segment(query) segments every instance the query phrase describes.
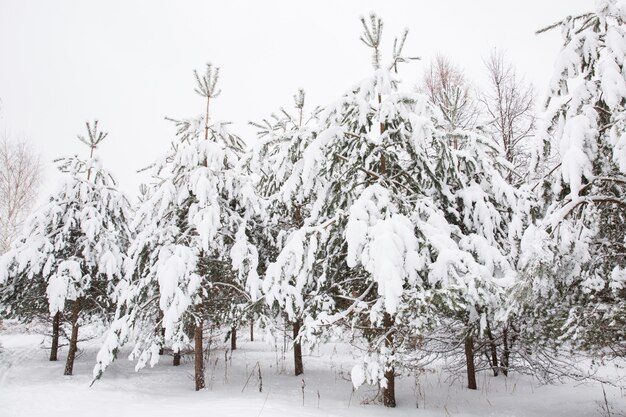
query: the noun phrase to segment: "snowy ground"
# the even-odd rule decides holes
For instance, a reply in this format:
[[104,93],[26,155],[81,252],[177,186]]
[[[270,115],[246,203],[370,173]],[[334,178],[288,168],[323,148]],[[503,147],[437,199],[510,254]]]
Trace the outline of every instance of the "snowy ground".
[[[0,417],[113,416],[188,417],[201,416],[364,416],[507,416],[561,416],[574,417],[607,415],[602,409],[604,402],[601,386],[595,383],[542,386],[527,377],[516,376],[495,378],[485,373],[479,376],[479,390],[473,392],[464,388],[462,382],[448,383],[445,375],[436,370],[420,378],[421,386],[418,395],[414,378],[407,377],[397,383],[398,409],[386,409],[378,404],[367,404],[367,399],[374,397],[375,390],[363,387],[353,394],[348,371],[354,363],[348,345],[331,344],[305,357],[305,395],[303,404],[300,377],[292,376],[290,357],[283,359],[269,343],[240,339],[238,348],[228,360],[228,368],[224,367],[224,350],[214,348],[206,368],[208,390],[200,392],[193,391],[193,364],[189,358],[179,367],[171,367],[171,357],[165,355],[157,366],[134,373],[133,364],[123,357],[117,361],[93,387],[89,387],[91,373],[98,344],[97,340],[85,343],[74,367],[75,376],[63,377],[65,349],[61,351],[60,362],[47,361],[48,351],[42,348],[42,336],[4,331],[0,335]],[[620,389],[606,386],[607,398],[614,416],[624,415],[626,400]],[[261,364],[263,392],[259,392],[256,370],[242,393],[242,389],[257,362]],[[416,410],[416,399],[420,408]]]

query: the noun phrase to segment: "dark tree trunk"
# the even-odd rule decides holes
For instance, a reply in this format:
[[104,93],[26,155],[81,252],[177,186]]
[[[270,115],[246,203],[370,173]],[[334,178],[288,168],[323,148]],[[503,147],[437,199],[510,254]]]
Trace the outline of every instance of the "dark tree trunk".
[[[395,371],[394,367],[387,368],[384,374],[387,384],[383,391],[383,402],[384,406],[393,408],[396,407],[395,390]],[[385,345],[389,352],[393,350],[394,335],[392,330],[393,322],[393,318],[389,313],[385,313],[383,319],[383,323],[385,334]]]
[[250,341],[254,341],[254,321],[252,318],[250,321]]
[[236,327],[233,327],[231,330],[231,351],[233,351],[237,349],[237,331]]
[[302,323],[301,319],[293,322],[293,323],[294,353],[294,368],[296,376],[303,374],[304,370],[303,366],[302,351],[302,347],[298,337]]
[[163,318],[163,314],[161,311],[159,315],[160,317],[159,324],[156,330],[156,334],[161,336],[160,337],[160,344],[159,355],[163,355],[164,353],[164,346],[165,342],[164,338],[165,334],[165,329],[162,324]]
[[73,368],[75,357],[77,350],[78,335],[79,327],[78,321],[79,319],[81,308],[81,299],[77,298],[74,302],[72,310],[72,329],[70,342],[68,354],[65,368],[64,375],[73,375]]
[[[386,369],[384,374],[387,384],[383,391],[383,403],[385,407],[396,408],[395,389],[395,368],[392,366]],[[393,317],[389,313],[385,313],[383,317],[383,325],[385,333],[385,345],[388,351],[393,351],[394,335],[392,328],[394,321]],[[381,154],[380,159],[380,172],[382,175],[386,175],[386,161],[384,155]],[[381,120],[380,125],[380,134],[382,135],[386,130],[385,125]],[[379,107],[382,101],[380,92],[378,95],[378,99]]]
[[473,337],[469,334],[465,339],[465,350],[466,362],[468,381],[468,388],[473,390],[477,389],[476,377],[474,359],[474,346]]
[[58,312],[53,316],[52,329],[52,339],[50,355],[49,361],[58,361],[58,347],[59,343],[60,323],[60,312]]
[[487,321],[486,334],[489,340],[489,344],[491,357],[490,361],[494,376],[498,377],[499,371],[498,361],[497,348],[496,343],[492,333],[488,322]]
[[[386,161],[384,155],[381,154],[380,159],[380,163],[379,170],[382,175],[386,175]],[[380,135],[384,135],[382,134],[386,131],[385,124],[381,121],[379,124],[380,131]],[[380,108],[380,106],[382,101],[380,92],[378,95],[378,102]],[[395,400],[394,402],[394,408],[395,406]]]
[[301,211],[301,207],[298,205],[295,206],[294,218],[294,222],[296,227],[301,227],[303,224],[302,216]]
[[164,353],[164,342],[163,338],[165,329],[161,329],[161,343],[158,354],[161,355],[165,354]]
[[176,351],[175,353],[174,351],[173,362],[173,366],[179,366],[181,361],[181,356],[180,351]]
[[503,352],[502,356],[501,365],[502,371],[504,376],[508,376],[508,372],[510,356],[509,338],[508,331],[508,325],[505,325],[503,331]]
[[[300,375],[304,373],[301,344],[297,338],[300,332],[302,321],[298,319],[292,323],[293,327],[294,349],[293,347],[294,357],[294,372],[296,376]],[[303,223],[301,211],[301,207],[298,205],[296,205],[294,215],[294,222],[297,227],[301,227]]]
[[205,388],[204,368],[203,359],[203,322],[201,321],[196,327],[194,332],[195,352],[195,386],[196,392]]

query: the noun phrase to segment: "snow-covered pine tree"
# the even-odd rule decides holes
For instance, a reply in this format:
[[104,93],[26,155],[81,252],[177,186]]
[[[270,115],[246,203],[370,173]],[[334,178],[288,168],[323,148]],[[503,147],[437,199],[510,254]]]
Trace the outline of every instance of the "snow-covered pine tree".
[[[431,102],[440,110],[443,117],[442,127],[446,130],[450,145],[456,150],[467,145],[468,134],[478,132],[477,125],[483,118],[484,125],[480,127],[480,135],[473,135],[489,146],[484,138],[479,137],[487,134],[503,146],[506,160],[517,168],[521,167],[526,159],[521,151],[522,141],[528,137],[533,127],[532,105],[534,101],[533,89],[527,87],[519,80],[510,64],[506,64],[501,54],[494,53],[486,63],[491,91],[486,95],[482,95],[480,99],[485,114],[481,117],[475,94],[462,71],[443,56],[437,56],[435,62],[431,64],[418,88],[419,92],[426,94]],[[489,350],[489,365],[497,377],[502,365],[503,372],[507,373],[511,329],[512,325],[504,323],[501,330],[491,321],[495,318],[490,314],[483,328]],[[466,339],[466,344],[458,342],[458,333],[460,329],[468,329],[458,317],[439,327],[440,332],[430,340],[445,340],[450,343],[435,343],[433,347],[428,342],[425,350],[432,349],[439,354],[451,356],[459,345],[465,345],[465,359],[468,369],[474,368],[471,363],[475,335]],[[526,174],[498,161],[493,169],[500,171],[507,181],[522,185]],[[501,156],[498,150],[485,155],[492,161]],[[468,385],[475,386],[474,371],[467,374],[472,382]],[[502,364],[499,362],[498,345],[502,345]],[[467,165],[459,171],[468,168],[473,171],[472,165]],[[500,239],[502,243],[509,244],[504,240]],[[510,261],[516,260],[511,256]]]
[[[385,281],[371,270],[364,270],[356,256],[357,248],[348,247],[347,241],[355,242],[355,233],[366,232],[368,225],[354,223],[347,227],[352,205],[368,205],[379,214],[392,204],[387,187],[405,190],[402,182],[397,180],[385,181],[387,170],[395,170],[396,164],[411,160],[414,142],[402,136],[402,144],[387,139],[388,143],[382,143],[382,136],[394,117],[400,117],[395,105],[400,106],[402,114],[408,116],[415,103],[403,95],[396,94],[395,81],[388,68],[381,69],[380,44],[382,33],[382,21],[372,14],[371,27],[362,19],[365,31],[362,40],[373,49],[373,65],[376,70],[375,76],[356,86],[333,106],[322,112],[320,131],[304,151],[292,178],[285,182],[297,185],[298,192],[312,202],[302,227],[291,233],[277,259],[267,270],[264,287],[268,300],[278,300],[290,317],[303,316],[304,322],[302,338],[316,342],[321,329],[339,326],[342,322],[368,310],[375,302],[368,304],[366,298],[375,298],[376,279],[381,278],[378,294],[382,296],[371,315],[374,330],[368,333],[382,342],[384,352],[389,353],[393,338],[390,332],[389,313],[382,324],[385,309],[382,300],[388,292],[389,308],[395,311],[396,295],[385,290]],[[387,406],[395,406],[392,362],[384,360],[371,379],[386,384],[384,400]],[[385,269],[384,259],[377,259],[367,263],[372,268]],[[403,232],[401,226],[407,227],[406,217],[394,217],[397,222],[398,233]],[[404,38],[394,52],[394,64],[403,59],[400,54]],[[400,288],[406,271],[391,271],[389,275],[396,273]],[[395,233],[385,234],[382,225],[377,235],[388,238]],[[367,204],[369,199],[379,199],[381,204]],[[405,250],[399,248],[397,255],[403,260]],[[383,258],[387,251],[379,247],[377,251]],[[410,135],[408,129],[399,134]],[[398,169],[393,175],[403,175]],[[378,113],[384,107],[384,116]],[[403,269],[402,260],[398,268]],[[392,97],[387,103],[387,95]]]
[[312,203],[301,228],[291,233],[284,247],[266,273],[267,297],[284,304],[289,315],[304,306],[303,289],[316,308],[309,308],[305,313],[302,338],[315,339],[324,327],[334,328],[347,324],[367,341],[363,364],[355,366],[352,376],[356,386],[366,381],[383,385],[383,404],[395,407],[394,373],[410,359],[418,341],[414,335],[423,335],[437,321],[454,314],[463,316],[468,335],[483,330],[486,316],[493,313],[493,303],[514,273],[508,255],[509,229],[517,209],[517,194],[500,176],[499,148],[483,138],[467,132],[457,151],[450,147],[439,113],[426,96],[398,91],[399,81],[393,72],[397,63],[406,60],[401,54],[406,34],[395,44],[392,66],[382,67],[379,50],[383,23],[373,15],[370,26],[364,21],[364,42],[373,49],[374,76],[358,84],[320,114],[320,131],[302,154],[301,170],[296,173],[299,189]]
[[534,333],[524,335],[538,344],[549,344],[558,349],[567,340],[571,346],[604,355],[624,356],[626,352],[626,274],[625,270],[626,204],[626,66],[626,6],[622,0],[596,0],[594,12],[567,18],[541,31],[557,28],[562,31],[564,44],[557,61],[541,130],[545,157],[554,157],[557,162],[537,188],[544,200],[545,214],[541,221],[527,230],[523,240],[523,263],[525,280],[519,292],[528,317],[534,321]]
[[[0,269],[5,269],[8,273],[5,277],[6,282],[0,282],[0,320],[7,319],[14,319],[22,323],[44,322],[51,325],[51,340],[49,361],[58,361],[59,341],[64,323],[59,311],[51,318],[46,290],[47,290],[47,280],[40,274],[29,277],[25,274],[16,274],[13,270],[9,270],[12,261],[7,254],[4,258],[0,256]],[[10,243],[17,245],[21,238],[18,233],[18,240]]]
[[[258,140],[254,148],[248,165],[250,170],[261,174],[257,186],[258,192],[265,202],[263,226],[264,258],[273,260],[284,245],[286,237],[293,231],[301,228],[303,219],[309,211],[308,200],[302,189],[299,175],[303,166],[302,155],[307,146],[316,137],[317,131],[316,117],[320,108],[315,108],[310,115],[304,116],[305,92],[301,88],[294,97],[295,116],[281,108],[279,114],[273,114],[261,123],[250,123],[258,129]],[[289,310],[287,316],[290,321],[293,332],[294,371],[296,376],[304,372],[301,341],[299,335],[303,319],[309,306],[308,289],[303,288],[302,307],[281,304],[281,299],[268,298],[269,306],[279,313]],[[268,291],[273,285],[273,275],[269,273],[263,285],[264,291]]]
[[[197,118],[176,121],[178,141],[173,148],[174,152],[153,167],[153,174],[161,180],[138,209],[133,223],[138,232],[130,247],[125,280],[119,287],[119,299],[116,316],[97,358],[94,374],[96,380],[114,359],[122,345],[131,338],[136,343],[130,358],[137,358],[137,371],[149,362],[152,367],[158,362],[160,349],[167,341],[177,353],[193,340],[195,355],[195,390],[204,389],[203,348],[203,328],[205,321],[228,309],[246,294],[256,294],[258,289],[257,250],[248,240],[249,219],[258,207],[252,183],[239,169],[240,159],[245,147],[241,139],[227,130],[227,123],[211,123],[209,119],[209,102],[220,93],[216,88],[220,70],[209,65],[204,75],[195,74],[198,85],[196,92],[206,99],[207,113]],[[219,301],[230,300],[226,307]],[[165,329],[162,337],[159,328]]]
[[494,369],[497,365],[497,351],[492,329],[506,319],[509,303],[509,290],[515,281],[520,241],[533,206],[527,188],[518,189],[507,182],[507,174],[514,167],[507,161],[505,151],[493,140],[470,131],[453,133],[460,147],[451,150],[456,168],[454,174],[446,182],[453,197],[451,207],[447,208],[448,221],[456,230],[454,238],[460,252],[456,255],[461,259],[466,258],[466,270],[462,267],[453,272],[461,277],[456,283],[450,283],[448,289],[450,296],[445,309],[448,313],[444,320],[450,330],[456,328],[458,333],[450,335],[452,344],[458,346],[463,339],[468,385],[471,389],[477,389],[474,360],[480,356],[475,354],[474,340],[480,339],[480,344],[489,346],[489,365]]
[[[79,136],[80,141],[90,147],[90,158],[85,161],[76,156],[59,160],[59,169],[63,172],[62,181],[55,193],[51,195],[46,203],[29,218],[19,239],[0,260],[0,282],[6,286],[2,293],[9,296],[2,301],[17,311],[24,308],[23,302],[30,299],[27,293],[34,289],[33,295],[40,295],[45,285],[46,298],[33,301],[41,307],[46,299],[50,315],[54,318],[53,336],[58,337],[59,317],[71,306],[71,338],[64,375],[72,375],[78,340],[79,325],[92,317],[108,319],[114,304],[112,290],[121,277],[122,264],[131,233],[127,223],[130,210],[129,201],[117,188],[113,177],[103,168],[99,159],[94,156],[94,151],[108,134],[98,130],[98,121],[87,125],[87,137]],[[53,350],[58,346],[58,339],[53,344]]]

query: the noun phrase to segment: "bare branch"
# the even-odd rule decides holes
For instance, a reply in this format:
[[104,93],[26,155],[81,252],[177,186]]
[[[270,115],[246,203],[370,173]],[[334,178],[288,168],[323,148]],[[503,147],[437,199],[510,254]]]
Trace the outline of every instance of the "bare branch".
[[534,89],[517,76],[515,69],[511,63],[506,60],[504,53],[495,49],[485,62],[488,79],[488,91],[480,96],[480,100],[489,118],[485,122],[485,129],[504,148],[505,158],[526,175],[529,158],[525,141],[534,132],[535,117],[534,113],[535,95]]
[[[428,68],[418,89],[421,93],[426,94],[429,98],[441,111],[446,123],[446,130],[452,132],[458,129],[474,128],[478,117],[478,108],[475,101],[473,91],[463,71],[442,55],[438,55]],[[451,144],[457,148],[459,144]]]
[[28,145],[26,141],[17,141],[4,137],[0,141],[0,254],[8,250],[12,241],[16,238],[23,223],[36,199],[36,194],[42,179],[42,165],[39,157]]

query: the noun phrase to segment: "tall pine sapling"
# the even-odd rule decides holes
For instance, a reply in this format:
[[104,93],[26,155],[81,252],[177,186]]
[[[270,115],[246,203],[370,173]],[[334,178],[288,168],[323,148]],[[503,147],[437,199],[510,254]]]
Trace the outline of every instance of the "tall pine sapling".
[[[323,329],[338,329],[347,326],[366,343],[362,363],[352,369],[355,387],[365,382],[378,383],[383,387],[382,400],[386,406],[395,407],[395,376],[414,356],[416,334],[424,335],[438,323],[452,315],[462,318],[466,339],[471,341],[473,332],[482,332],[487,314],[493,315],[502,290],[511,282],[514,271],[508,254],[514,246],[509,242],[518,235],[518,196],[499,173],[503,164],[499,148],[487,139],[470,132],[461,135],[458,149],[451,148],[439,112],[424,95],[399,91],[399,81],[394,74],[398,60],[396,56],[391,66],[383,68],[378,59],[374,75],[358,84],[319,114],[319,133],[305,148],[301,158],[287,183],[295,183],[310,202],[310,208],[300,228],[291,233],[281,251],[266,273],[266,297],[280,303],[289,315],[304,308],[303,338],[318,340]],[[374,49],[379,48],[380,24],[373,29],[366,28],[366,44]],[[377,41],[370,35],[379,32]]]
[[[394,170],[399,160],[391,143],[382,143],[390,137],[391,118],[409,114],[415,104],[410,98],[395,92],[396,81],[390,72],[397,64],[401,51],[396,49],[396,56],[390,68],[381,69],[379,49],[383,25],[377,17],[372,16],[372,29],[362,19],[365,31],[362,40],[373,49],[373,62],[376,72],[374,76],[358,85],[320,114],[320,131],[303,152],[301,158],[295,165],[302,168],[293,171],[286,182],[299,184],[298,190],[312,202],[300,228],[291,233],[275,262],[268,267],[265,280],[266,297],[281,304],[289,316],[303,315],[302,337],[317,342],[321,331],[326,328],[338,328],[341,324],[353,322],[361,327],[365,320],[372,322],[371,345],[381,347],[380,356],[383,365],[376,368],[372,365],[369,379],[385,385],[383,400],[387,406],[395,406],[393,357],[394,333],[392,317],[395,312],[395,296],[384,289],[385,281],[378,281],[378,276],[374,269],[364,270],[359,261],[362,257],[350,255],[357,249],[349,247],[357,231],[367,229],[367,224],[348,225],[352,206],[360,204],[368,206],[368,199],[380,200],[371,208],[388,212],[384,205],[393,204],[389,214],[398,210],[384,187],[407,189],[397,176],[402,170]],[[387,235],[381,226],[381,234],[393,240],[394,232],[402,233],[406,224],[401,215],[389,223],[392,232]],[[401,134],[395,137],[403,162],[412,154],[401,150],[402,146],[410,146],[414,143]],[[382,258],[367,264],[373,269],[375,263],[388,264]],[[384,303],[385,293],[389,296],[389,311],[385,311]],[[399,281],[406,271],[397,271]],[[404,259],[403,250],[396,254]],[[377,285],[379,297],[375,294]]]
[[612,357],[626,355],[625,304],[624,241],[626,234],[626,86],[624,62],[626,58],[626,10],[622,2],[611,0],[598,0],[594,12],[568,18],[541,31],[557,27],[562,31],[564,44],[556,62],[551,88],[540,128],[540,158],[555,161],[552,168],[535,189],[544,203],[542,217],[524,233],[522,264],[525,278],[517,292],[525,315],[532,324],[533,332],[526,332],[521,336],[532,341],[534,346],[543,346],[559,351],[568,346],[598,355]]
[[[114,359],[122,345],[131,339],[136,343],[130,358],[137,359],[137,371],[148,363],[152,366],[160,360],[158,353],[165,343],[170,343],[175,353],[193,342],[195,353],[195,390],[204,389],[203,348],[203,326],[207,319],[214,320],[250,293],[255,294],[258,287],[256,248],[249,243],[247,233],[250,219],[258,204],[249,177],[240,174],[239,163],[245,146],[240,138],[228,131],[225,123],[207,123],[209,114],[194,119],[176,121],[179,141],[173,148],[173,152],[153,167],[153,175],[161,179],[151,194],[139,207],[134,222],[138,232],[130,247],[125,280],[120,286],[116,318],[98,355],[94,375],[96,380]],[[218,70],[208,66],[207,75],[198,77],[198,93],[209,100],[215,96]],[[230,304],[219,304],[220,300],[230,300]],[[229,298],[226,291],[233,292]]]
[[[78,340],[80,321],[92,318],[108,320],[113,301],[113,288],[121,277],[122,264],[131,233],[127,223],[130,210],[128,200],[117,188],[112,176],[102,168],[100,161],[94,155],[94,151],[106,136],[95,123],[87,123],[88,137],[79,136],[80,140],[90,146],[90,158],[85,161],[75,157],[59,159],[59,168],[63,173],[62,181],[55,193],[51,195],[47,203],[29,219],[20,238],[11,250],[1,258],[0,283],[12,279],[8,285],[26,291],[30,290],[29,282],[35,281],[35,289],[45,284],[48,308],[55,325],[52,335],[58,335],[59,314],[63,314],[71,302],[71,337],[64,375],[72,375]],[[19,300],[21,295],[17,294],[14,299]],[[53,347],[58,346],[58,342],[53,341]]]
[[[314,109],[311,115],[304,120],[305,92],[301,88],[294,97],[295,116],[281,108],[280,115],[273,114],[270,120],[264,120],[263,124],[252,123],[259,131],[259,138],[249,162],[249,169],[262,173],[257,185],[258,192],[265,200],[263,228],[265,252],[267,256],[274,258],[281,249],[288,235],[302,226],[303,218],[310,208],[306,197],[302,190],[297,173],[302,171],[302,154],[307,145],[314,139],[317,133],[316,118],[319,109]],[[296,376],[304,372],[300,334],[303,317],[303,309],[296,309],[287,313],[288,320],[291,324],[293,333],[294,372]],[[267,300],[270,307],[278,307],[278,312],[284,312],[285,308],[289,308],[270,296]],[[263,289],[267,292],[273,284],[270,278],[266,278]],[[307,303],[306,299],[302,302]]]

